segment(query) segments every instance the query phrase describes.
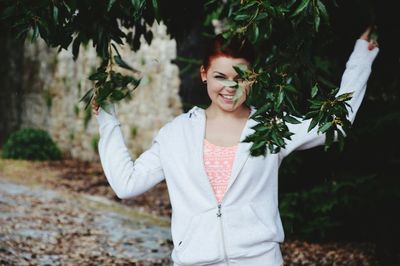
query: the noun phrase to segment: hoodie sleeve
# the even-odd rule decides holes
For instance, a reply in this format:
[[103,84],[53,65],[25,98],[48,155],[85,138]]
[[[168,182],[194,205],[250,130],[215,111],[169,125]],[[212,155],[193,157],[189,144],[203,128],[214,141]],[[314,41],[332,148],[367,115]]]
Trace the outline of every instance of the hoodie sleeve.
[[118,198],[123,199],[134,197],[143,193],[151,188],[164,179],[164,175],[159,156],[160,147],[159,138],[159,133],[153,138],[151,147],[140,155],[135,161],[132,160],[128,149],[125,144],[121,130],[119,121],[116,114],[114,105],[110,104],[107,109],[109,109],[109,113],[99,107],[99,114],[95,116],[99,125],[99,131],[100,137],[98,145],[98,149],[101,163],[106,177],[110,185],[118,197]]
[[[372,50],[368,50],[368,42],[362,39],[358,39],[355,44],[355,47],[346,64],[346,68],[342,77],[339,91],[336,96],[340,95],[344,93],[353,92],[353,96],[348,102],[352,109],[346,106],[349,112],[347,117],[352,124],[365,94],[367,82],[371,72],[372,64],[379,51],[377,47]],[[298,124],[294,124],[286,123],[290,131],[295,134],[291,136],[292,139],[287,141],[285,149],[282,149],[283,157],[295,150],[300,150],[309,149],[319,145],[324,145],[326,137],[325,133],[317,133],[318,128],[314,127],[310,132],[307,132],[309,126],[312,119],[307,119]],[[335,131],[334,141],[337,141],[337,135]],[[302,117],[297,119],[302,120]]]

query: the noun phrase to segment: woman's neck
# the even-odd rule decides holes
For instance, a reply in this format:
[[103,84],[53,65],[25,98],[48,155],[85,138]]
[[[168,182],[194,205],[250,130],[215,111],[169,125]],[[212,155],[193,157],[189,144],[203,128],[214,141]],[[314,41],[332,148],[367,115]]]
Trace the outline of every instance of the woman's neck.
[[246,119],[249,117],[251,110],[247,106],[243,105],[233,111],[226,111],[212,105],[210,105],[205,111],[206,115],[208,119],[229,120]]

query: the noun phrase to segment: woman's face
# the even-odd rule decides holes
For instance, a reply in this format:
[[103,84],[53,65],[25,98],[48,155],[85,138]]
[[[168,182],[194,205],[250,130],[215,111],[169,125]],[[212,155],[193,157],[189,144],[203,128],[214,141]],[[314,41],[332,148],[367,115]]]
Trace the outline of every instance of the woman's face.
[[224,79],[234,81],[239,81],[240,77],[233,67],[239,64],[244,64],[249,66],[249,62],[242,58],[233,58],[224,56],[220,56],[211,60],[211,61],[207,70],[202,66],[200,70],[202,80],[206,82],[208,94],[212,102],[211,104],[225,111],[234,111],[240,107],[241,107],[245,100],[246,100],[246,96],[250,88],[249,87],[245,88],[245,91],[237,101],[236,105],[232,98],[235,94],[236,90],[235,88],[228,87],[220,83],[219,80]]

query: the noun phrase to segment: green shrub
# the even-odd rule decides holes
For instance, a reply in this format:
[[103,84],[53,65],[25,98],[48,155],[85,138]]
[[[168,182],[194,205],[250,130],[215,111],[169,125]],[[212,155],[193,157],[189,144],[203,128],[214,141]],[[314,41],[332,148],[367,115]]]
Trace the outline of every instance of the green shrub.
[[343,240],[354,239],[372,241],[379,235],[388,235],[394,227],[399,232],[398,226],[392,226],[394,220],[400,221],[394,218],[396,212],[397,204],[400,200],[400,195],[398,188],[400,184],[399,179],[391,176],[385,173],[385,176],[380,176],[373,174],[366,176],[346,176],[344,180],[327,182],[299,192],[282,193],[280,196],[280,212],[284,226],[286,235],[293,238],[298,238],[310,240]]
[[40,129],[26,128],[17,131],[10,135],[6,141],[3,147],[2,157],[5,158],[15,159],[38,160],[57,160],[61,159],[61,152],[50,136],[46,131]]

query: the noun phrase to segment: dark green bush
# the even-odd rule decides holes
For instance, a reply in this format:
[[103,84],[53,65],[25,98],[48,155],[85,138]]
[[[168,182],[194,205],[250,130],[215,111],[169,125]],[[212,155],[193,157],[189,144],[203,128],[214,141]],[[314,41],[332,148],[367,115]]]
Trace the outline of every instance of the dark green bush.
[[[360,177],[349,177],[348,180],[332,181],[328,181],[305,190],[297,192],[282,193],[280,197],[280,210],[286,233],[290,236],[299,237],[305,239],[322,240],[327,239],[342,238],[339,232],[346,233],[344,228],[351,227],[353,222],[360,220],[362,216],[365,216],[366,204],[367,199],[365,197],[366,192],[371,192],[376,177],[372,176],[362,176]],[[352,215],[355,206],[360,210],[363,209],[357,216]]]
[[40,129],[26,128],[17,131],[10,135],[6,141],[3,147],[2,157],[5,158],[15,159],[38,160],[42,161],[45,160],[57,160],[61,159],[61,152],[55,143],[47,132]]
[[386,250],[392,245],[398,247],[397,242],[400,236],[400,217],[398,213],[398,207],[400,203],[400,180],[398,170],[400,166],[400,140],[392,136],[390,132],[396,132],[400,127],[400,115],[397,105],[393,105],[374,102],[367,99],[357,118],[353,128],[348,137],[344,152],[338,152],[338,148],[329,154],[324,153],[321,147],[292,154],[285,159],[280,170],[280,212],[287,237],[311,240],[329,240],[374,241]]

